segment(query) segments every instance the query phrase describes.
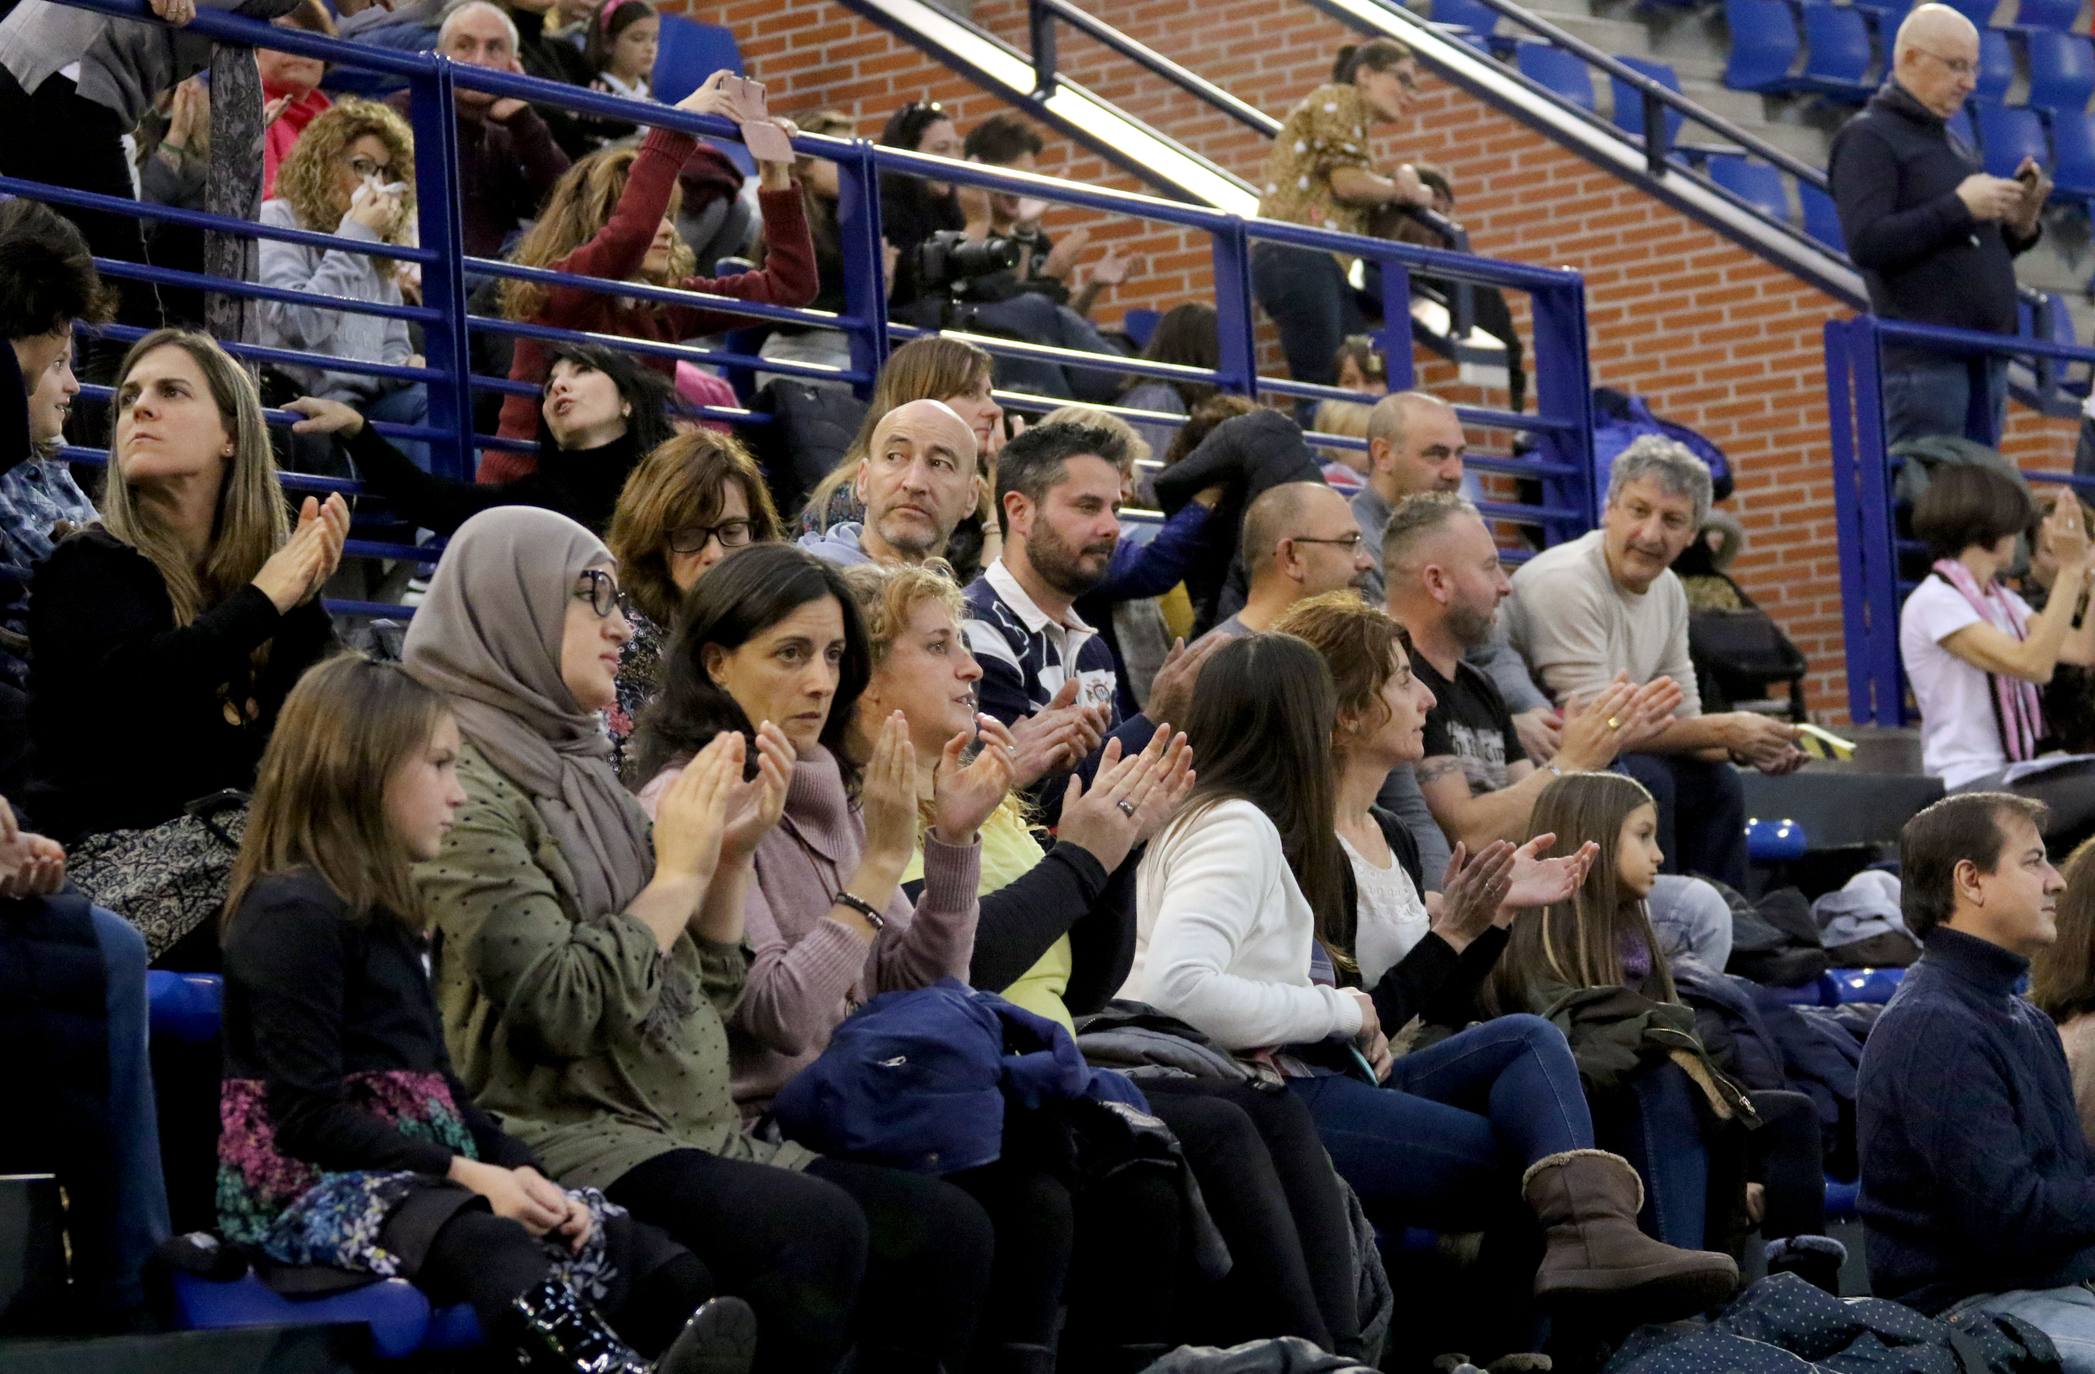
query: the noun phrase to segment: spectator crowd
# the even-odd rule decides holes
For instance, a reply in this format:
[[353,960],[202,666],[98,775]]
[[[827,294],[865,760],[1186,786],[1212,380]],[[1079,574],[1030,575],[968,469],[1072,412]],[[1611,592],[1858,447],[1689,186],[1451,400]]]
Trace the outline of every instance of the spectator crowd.
[[[0,106],[53,134],[0,146],[0,172],[254,222],[260,242],[132,216],[1,202],[0,608],[0,1005],[35,1124],[0,1146],[0,1174],[57,1173],[67,1189],[73,1324],[150,1331],[160,1273],[198,1255],[294,1299],[403,1278],[534,1369],[685,1374],[1300,1369],[1603,1366],[1634,1328],[1707,1318],[1763,1268],[1784,1302],[1832,1301],[1858,1268],[1829,1230],[1826,1179],[1860,1179],[1868,1281],[1909,1341],[1991,1361],[2005,1334],[2040,1368],[2095,1371],[2095,854],[2087,762],[2050,753],[2087,716],[2089,517],[1984,464],[1940,467],[1912,511],[1933,562],[1900,618],[1927,768],[1951,790],[1904,825],[1888,922],[1913,938],[1906,978],[1871,1027],[1799,1010],[1764,984],[1768,898],[1748,865],[1745,779],[1803,765],[1799,724],[1719,699],[1691,641],[1688,580],[1712,526],[1712,470],[1682,442],[1647,435],[1612,458],[1596,528],[1539,550],[1507,541],[1448,399],[1390,387],[1363,291],[1334,253],[1261,243],[1249,266],[1293,377],[1327,391],[1297,417],[1193,380],[1222,356],[1214,305],[1179,303],[1138,346],[1097,310],[1144,267],[1021,194],[888,174],[879,188],[891,319],[1046,348],[1009,356],[936,331],[893,350],[860,399],[825,377],[853,360],[834,332],[742,311],[855,304],[839,169],[785,139],[857,128],[848,111],[774,118],[761,88],[721,70],[673,102],[741,125],[751,158],[676,131],[454,87],[459,230],[486,398],[468,454],[427,387],[413,102],[341,83],[316,59],[213,43],[186,30],[195,0],[150,0],[159,25],[26,0],[0,20]],[[664,19],[649,0],[463,0],[436,10],[246,0],[245,15],[652,102]],[[1349,47],[1274,139],[1263,213],[1353,234],[1433,234],[1454,201],[1444,173],[1373,160],[1373,129],[1402,120],[1421,77],[1400,43]],[[148,966],[221,981],[209,1165],[154,1097],[144,1028]],[[1836,162],[1937,133],[1964,33],[1927,5],[1901,31],[1897,76]],[[935,103],[888,116],[884,145],[1031,173],[1046,144],[1012,114],[963,130]],[[707,344],[756,322],[767,422],[737,437],[738,392],[703,364]],[[1957,182],[1984,254],[2013,252],[2030,227],[2008,188]],[[208,271],[264,290],[185,297],[180,276],[98,270],[95,259]],[[407,585],[406,628],[344,608]],[[67,442],[107,442],[99,476],[67,462]]]

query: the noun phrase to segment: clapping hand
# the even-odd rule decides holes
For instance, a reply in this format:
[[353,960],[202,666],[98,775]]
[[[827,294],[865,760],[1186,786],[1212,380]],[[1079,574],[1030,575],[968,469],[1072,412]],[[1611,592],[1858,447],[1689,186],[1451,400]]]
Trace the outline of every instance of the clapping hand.
[[1069,780],[1056,832],[1058,840],[1087,850],[1109,873],[1118,868],[1135,845],[1146,842],[1176,810],[1192,786],[1191,750],[1183,733],[1173,736],[1168,725],[1159,727],[1148,746],[1132,757],[1123,758],[1119,739],[1108,740],[1089,790],[1078,776]]
[[1105,715],[1102,707],[1076,705],[1080,683],[1075,677],[1067,678],[1045,708],[1014,723],[1009,731],[1016,750],[1014,757],[1014,785],[1023,788],[1053,772],[1072,767],[1098,746],[1104,735]]
[[1153,679],[1144,714],[1155,720],[1185,720],[1190,713],[1194,685],[1204,664],[1229,641],[1227,636],[1210,634],[1188,649],[1183,638],[1175,639]]
[[860,804],[865,837],[861,860],[899,873],[915,851],[918,820],[918,782],[914,750],[904,714],[897,709],[883,722],[861,779]]
[[1520,911],[1548,906],[1572,898],[1599,854],[1599,844],[1589,841],[1572,855],[1551,858],[1544,854],[1557,840],[1553,832],[1535,836],[1514,851],[1506,892],[1493,923],[1502,927],[1509,926]]
[[708,883],[718,868],[727,821],[727,801],[742,776],[746,748],[743,736],[737,731],[722,731],[704,747],[664,790],[656,810],[654,837],[657,872]]
[[63,847],[47,837],[21,830],[11,808],[0,798],[0,897],[15,899],[55,894],[63,887],[66,859]]
[[962,762],[973,736],[962,730],[946,743],[933,774],[933,831],[942,842],[958,845],[970,843],[973,835],[1011,792],[1016,746],[1009,730],[989,715],[978,715],[977,720],[982,746],[971,761]]
[[722,860],[733,864],[751,856],[760,840],[780,821],[797,752],[784,732],[769,720],[761,723],[756,734],[757,768],[755,775],[735,782],[728,788],[724,805],[725,823],[721,841]]
[[2050,551],[2061,568],[2087,564],[2090,554],[2090,541],[2087,533],[2084,509],[2073,491],[2069,488],[2061,490],[2052,513],[2045,521]]
[[1472,857],[1460,841],[1455,845],[1444,875],[1438,911],[1432,912],[1430,929],[1459,952],[1495,923],[1512,887],[1515,847],[1504,839],[1491,842]]
[[1132,276],[1140,275],[1144,262],[1141,254],[1123,254],[1116,248],[1109,247],[1090,268],[1090,282],[1100,286],[1121,286]]

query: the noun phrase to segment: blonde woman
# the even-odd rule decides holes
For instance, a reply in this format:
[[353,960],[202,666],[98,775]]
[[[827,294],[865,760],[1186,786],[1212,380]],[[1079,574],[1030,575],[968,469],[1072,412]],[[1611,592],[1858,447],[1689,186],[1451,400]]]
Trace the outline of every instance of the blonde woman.
[[141,339],[124,359],[116,383],[116,424],[101,525],[63,540],[38,571],[32,589],[32,773],[38,822],[60,837],[153,826],[179,815],[187,802],[226,788],[248,789],[281,705],[301,673],[333,647],[333,630],[317,594],[339,562],[350,516],[339,495],[305,500],[294,525],[289,521],[253,381],[213,340],[198,333],[162,329]]
[[[300,229],[363,242],[404,245],[415,239],[413,138],[404,118],[383,104],[347,98],[313,118],[278,168],[274,198],[262,203],[261,223],[277,228]],[[358,362],[420,367],[404,319],[279,301],[260,302],[261,343]],[[398,306],[403,302],[398,260],[347,250],[263,239],[260,249],[261,281],[265,286],[329,295],[377,305]],[[369,419],[419,425],[427,416],[427,391],[420,383],[350,371],[287,365],[282,368],[304,393],[353,405]],[[404,449],[426,469],[427,446],[413,443]]]
[[[715,279],[695,276],[692,251],[677,235],[678,176],[697,143],[690,134],[654,128],[636,149],[605,149],[574,163],[556,184],[535,224],[510,256],[517,264],[618,281],[634,281],[779,306],[804,306],[816,296],[816,271],[802,200],[792,181],[792,162],[759,162],[759,201],[768,253],[765,268]],[[656,342],[679,342],[741,323],[741,318],[716,311],[623,298],[597,289],[512,280],[502,288],[502,314],[512,320]],[[737,115],[723,85],[732,73],[716,72],[674,108],[694,114]],[[549,345],[538,339],[518,338],[510,378],[538,386],[546,374]],[[529,395],[511,395],[502,404],[500,432],[504,438],[529,438],[536,425]],[[532,470],[531,456],[491,450],[482,455],[479,477],[484,481],[510,480]],[[650,356],[645,361],[666,375],[674,371],[671,358]]]

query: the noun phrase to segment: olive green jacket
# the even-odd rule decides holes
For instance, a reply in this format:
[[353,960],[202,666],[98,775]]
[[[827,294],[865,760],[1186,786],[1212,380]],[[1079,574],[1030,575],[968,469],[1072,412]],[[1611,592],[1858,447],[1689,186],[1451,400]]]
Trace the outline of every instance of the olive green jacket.
[[646,925],[627,914],[579,911],[571,868],[528,797],[468,743],[457,771],[467,798],[438,858],[416,867],[416,883],[439,934],[435,966],[437,994],[456,1071],[481,1104],[531,1147],[550,1174],[570,1186],[607,1187],[639,1164],[676,1148],[694,1148],[731,1158],[799,1167],[814,1156],[794,1146],[768,1144],[745,1133],[731,1091],[725,1019],[741,994],[748,963],[745,949],[682,936],[665,956]]

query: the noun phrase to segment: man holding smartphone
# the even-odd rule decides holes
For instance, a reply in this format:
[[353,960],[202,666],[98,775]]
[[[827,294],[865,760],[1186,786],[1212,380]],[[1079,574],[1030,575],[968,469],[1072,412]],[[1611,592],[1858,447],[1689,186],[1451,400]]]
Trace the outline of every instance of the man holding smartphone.
[[[1946,4],[1928,3],[1914,8],[1896,32],[1890,79],[1834,140],[1827,173],[1851,259],[1863,273],[1874,313],[1889,319],[2002,334],[2017,330],[2015,257],[2035,245],[2051,180],[2027,158],[2012,179],[1987,175],[1975,151],[1947,128],[1976,86],[1979,35],[1970,21]],[[2002,432],[2006,397],[2006,357],[1959,355],[1900,344],[1883,349],[1886,432],[1892,444],[1930,434],[1953,434],[1994,445]]]

